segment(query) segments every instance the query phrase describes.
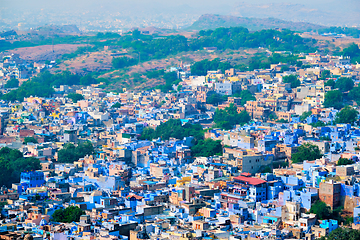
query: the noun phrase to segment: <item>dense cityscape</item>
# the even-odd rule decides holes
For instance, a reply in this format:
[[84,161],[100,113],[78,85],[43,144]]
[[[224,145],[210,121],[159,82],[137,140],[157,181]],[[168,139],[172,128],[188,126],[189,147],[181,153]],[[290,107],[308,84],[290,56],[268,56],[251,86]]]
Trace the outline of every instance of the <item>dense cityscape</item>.
[[0,239],[45,239],[64,240],[123,239],[182,240],[205,239],[253,240],[258,239],[354,240],[360,238],[360,68],[359,29],[336,27],[302,33],[280,28],[251,31],[242,26],[186,32],[166,31],[154,33],[137,27],[129,31],[86,33],[77,27],[66,25],[33,30],[14,29],[0,33]]

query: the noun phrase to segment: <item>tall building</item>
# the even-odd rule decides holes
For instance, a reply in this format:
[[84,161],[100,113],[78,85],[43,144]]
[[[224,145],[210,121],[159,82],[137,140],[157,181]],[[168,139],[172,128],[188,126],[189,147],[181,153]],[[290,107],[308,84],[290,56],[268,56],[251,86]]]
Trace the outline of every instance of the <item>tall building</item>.
[[339,206],[340,206],[340,200],[341,188],[341,184],[339,183],[335,183],[335,182],[331,180],[328,182],[321,182],[319,186],[319,196],[320,200],[324,202],[333,209]]

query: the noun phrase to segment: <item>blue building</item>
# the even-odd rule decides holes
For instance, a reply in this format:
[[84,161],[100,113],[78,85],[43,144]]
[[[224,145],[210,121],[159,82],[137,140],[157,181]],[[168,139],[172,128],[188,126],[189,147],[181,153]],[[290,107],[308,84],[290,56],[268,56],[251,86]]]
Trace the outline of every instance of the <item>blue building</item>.
[[320,225],[321,228],[325,229],[329,229],[329,233],[330,233],[334,230],[338,228],[338,222],[339,221],[335,220],[329,219],[331,220],[323,220],[321,224]]
[[302,180],[296,177],[292,176],[287,176],[289,177],[283,176],[282,175],[281,179],[285,186],[284,185],[284,189],[289,190],[299,190],[302,186],[303,188],[304,184]]
[[316,123],[318,120],[318,118],[316,116],[312,115],[306,118],[307,125],[308,124]]
[[127,196],[125,200],[125,204],[127,208],[131,208],[132,210],[132,211],[136,212],[136,209],[137,205],[141,205],[139,204],[138,203],[142,201],[143,197],[132,194],[132,195]]
[[354,220],[354,224],[357,225],[359,225],[360,223],[360,206],[358,206],[354,208],[353,216]]
[[38,187],[42,186],[45,182],[44,178],[44,174],[43,172],[35,171],[33,172],[25,172],[21,173],[20,177],[20,181],[21,185],[27,188]]
[[267,199],[277,199],[279,197],[279,193],[283,191],[284,189],[284,185],[282,181],[280,180],[273,180],[275,181],[270,181],[268,182],[267,191]]

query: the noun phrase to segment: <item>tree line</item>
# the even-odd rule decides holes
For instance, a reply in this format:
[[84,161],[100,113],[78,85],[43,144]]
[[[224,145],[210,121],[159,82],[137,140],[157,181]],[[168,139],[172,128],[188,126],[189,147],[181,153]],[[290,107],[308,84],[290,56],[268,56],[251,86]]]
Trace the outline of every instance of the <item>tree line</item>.
[[70,85],[68,86],[77,85],[83,85],[87,86],[98,82],[91,74],[83,76],[76,74],[74,74],[69,71],[65,71],[61,73],[57,74],[53,74],[47,71],[46,71],[27,81],[23,83],[20,87],[15,90],[13,90],[6,94],[2,96],[3,100],[13,101],[17,100],[22,101],[26,98],[31,96],[44,97],[50,97],[54,92],[54,87],[58,87],[61,85]]
[[20,182],[20,173],[26,171],[32,171],[41,169],[40,161],[36,158],[32,157],[24,157],[20,151],[16,149],[11,149],[7,147],[0,148],[0,186],[6,185],[9,189],[12,184]]
[[150,127],[145,128],[141,134],[140,139],[145,140],[151,140],[159,138],[163,140],[167,140],[170,138],[174,138],[182,140],[185,137],[194,137],[193,146],[191,147],[192,155],[196,157],[199,156],[208,157],[210,156],[222,154],[222,150],[221,141],[215,141],[211,139],[204,139],[204,130],[200,124],[195,124],[187,123],[183,125],[179,119],[169,119],[169,120],[161,124],[154,129]]

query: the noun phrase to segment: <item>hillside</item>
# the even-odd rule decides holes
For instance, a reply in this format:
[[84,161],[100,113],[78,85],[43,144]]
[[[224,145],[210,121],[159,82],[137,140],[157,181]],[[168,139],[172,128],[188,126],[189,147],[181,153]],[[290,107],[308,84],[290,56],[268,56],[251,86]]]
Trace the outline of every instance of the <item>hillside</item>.
[[[300,37],[297,33],[287,30],[278,31],[274,30],[250,31],[243,27],[235,27],[231,28],[219,28],[213,31],[201,31],[188,38],[183,35],[175,35],[163,36],[143,34],[138,30],[122,35],[111,33],[99,33],[93,36],[78,36],[60,37],[53,41],[73,43],[60,45],[46,45],[23,48],[16,48],[19,45],[25,45],[20,40],[17,46],[9,45],[4,47],[9,50],[13,48],[21,57],[31,60],[58,60],[52,71],[57,74],[65,70],[82,75],[90,73],[104,83],[103,87],[110,91],[115,90],[120,92],[122,88],[133,89],[146,89],[165,84],[166,88],[171,88],[172,77],[155,77],[149,78],[146,73],[154,70],[165,69],[172,66],[178,66],[182,63],[190,63],[206,59],[218,58],[226,61],[233,65],[245,70],[249,55],[248,50],[290,51],[294,53],[305,52],[313,52],[317,50],[317,41],[312,39]],[[252,61],[252,65],[260,65],[264,63]],[[207,51],[208,46],[218,50]],[[29,45],[36,45],[28,40]],[[45,44],[47,39],[43,39]]]
[[[204,50],[193,52],[194,51],[185,52],[162,59],[156,59],[148,61],[132,66],[128,68],[109,71],[99,75],[98,77],[102,79],[107,79],[107,85],[105,89],[108,91],[121,91],[122,88],[140,90],[153,88],[159,85],[164,85],[164,79],[159,78],[149,79],[147,78],[145,73],[151,71],[162,69],[166,69],[183,64],[187,64],[207,59],[212,60],[216,58],[225,59],[233,65],[247,62],[250,57],[259,52],[264,51],[261,49],[253,49],[249,50],[232,50],[209,52]],[[74,71],[74,68],[69,70]]]
[[196,30],[215,29],[221,27],[239,27],[239,26],[248,28],[251,31],[255,31],[265,29],[274,29],[276,28],[289,29],[293,31],[300,31],[302,32],[316,30],[326,27],[323,26],[304,22],[296,22],[286,21],[274,18],[251,18],[231,16],[221,15],[207,14],[201,16],[198,20],[191,25],[187,30]]

